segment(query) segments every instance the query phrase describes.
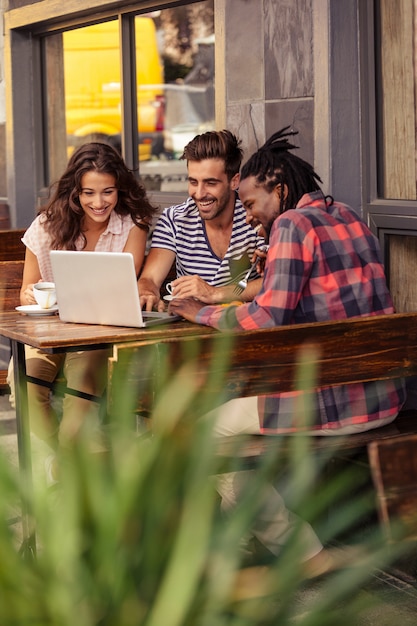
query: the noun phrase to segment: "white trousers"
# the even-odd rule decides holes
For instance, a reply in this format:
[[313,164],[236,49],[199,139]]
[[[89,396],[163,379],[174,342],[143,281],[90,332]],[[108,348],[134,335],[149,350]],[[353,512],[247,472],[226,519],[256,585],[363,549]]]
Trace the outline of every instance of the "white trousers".
[[[288,509],[282,497],[273,485],[266,485],[259,513],[251,529],[252,534],[273,554],[278,555],[297,525],[298,528],[300,547],[304,555],[304,560],[308,560],[320,552],[323,546],[310,524],[302,520]],[[209,418],[215,419],[215,435],[221,437],[225,437],[240,434],[260,434],[259,419],[257,407],[257,397],[237,398],[224,404],[207,414]],[[222,499],[222,510],[226,512],[234,507],[238,502],[243,489],[256,470],[246,470],[218,475],[217,489]],[[318,432],[313,430],[312,435],[345,435],[363,431],[382,426],[394,420],[395,416],[373,423],[369,423],[341,428],[337,431],[326,429]]]

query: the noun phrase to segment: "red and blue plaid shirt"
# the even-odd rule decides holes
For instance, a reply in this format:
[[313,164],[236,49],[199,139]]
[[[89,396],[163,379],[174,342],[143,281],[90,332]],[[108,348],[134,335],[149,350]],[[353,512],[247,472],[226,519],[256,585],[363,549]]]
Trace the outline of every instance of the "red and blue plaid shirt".
[[[276,219],[271,230],[262,288],[253,301],[240,306],[207,306],[200,311],[197,318],[199,323],[222,329],[247,330],[310,322],[344,319],[354,317],[394,313],[393,305],[387,286],[378,241],[366,225],[351,208],[340,203],[328,202],[321,192],[303,195],[295,210],[286,211]],[[313,429],[336,429],[343,426],[368,422],[396,415],[405,399],[403,380],[397,380],[321,388],[309,398],[313,415]],[[260,397],[258,404],[262,432],[291,432],[299,429],[294,403],[300,393],[286,393],[273,396]]]

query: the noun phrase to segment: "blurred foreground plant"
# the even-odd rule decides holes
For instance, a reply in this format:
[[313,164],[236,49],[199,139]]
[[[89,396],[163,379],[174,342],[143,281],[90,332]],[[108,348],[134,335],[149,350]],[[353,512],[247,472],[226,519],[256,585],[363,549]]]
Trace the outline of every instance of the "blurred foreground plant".
[[[318,486],[326,459],[316,457],[309,447],[309,437],[294,437],[284,449],[278,436],[276,453],[260,460],[259,470],[248,485],[241,503],[228,517],[220,514],[214,479],[220,465],[210,420],[192,418],[209,408],[191,367],[185,367],[168,380],[153,417],[157,426],[152,433],[134,434],[130,422],[128,389],[120,388],[118,420],[108,426],[109,453],[91,456],[88,444],[91,434],[86,427],[76,447],[59,457],[60,481],[52,490],[37,482],[33,494],[22,493],[20,480],[0,456],[0,624],[11,626],[244,626],[353,624],[355,615],[367,609],[361,590],[376,568],[384,567],[391,557],[376,528],[363,547],[363,555],[355,565],[325,577],[311,607],[300,603],[300,593],[309,583],[304,579],[296,531],[280,557],[270,562],[267,574],[246,589],[237,587],[237,575],[246,563],[241,540],[248,535],[266,480],[284,481],[293,508],[312,522],[327,542],[337,539],[369,512],[372,502],[368,492],[357,492],[358,474],[351,469]],[[38,550],[37,559],[24,559],[19,552],[19,542],[7,520],[10,505],[22,496],[30,498],[36,527]],[[326,523],[328,506],[337,499],[337,511],[332,525]]]

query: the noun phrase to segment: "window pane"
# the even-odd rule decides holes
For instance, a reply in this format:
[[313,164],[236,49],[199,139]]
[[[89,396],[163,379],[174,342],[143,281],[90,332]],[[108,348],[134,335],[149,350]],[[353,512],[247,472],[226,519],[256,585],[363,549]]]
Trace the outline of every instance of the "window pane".
[[416,0],[379,0],[380,22],[380,58],[381,102],[380,131],[383,147],[379,175],[380,191],[384,198],[413,200],[417,198],[416,189],[416,103],[415,99],[416,83]]
[[[133,18],[135,23],[136,69],[131,92],[137,94],[138,156],[140,175],[147,189],[170,192],[187,192],[186,164],[179,159],[186,143],[198,133],[215,128],[214,115],[214,17],[213,0],[204,1],[138,15]],[[61,34],[46,36],[44,41],[45,115],[48,127],[48,156],[47,185],[59,176],[69,156],[76,147],[88,141],[107,141],[122,151],[123,128],[129,129],[128,121],[124,124],[122,104],[122,90],[128,88],[121,79],[121,60],[120,21],[116,19],[66,31]],[[124,100],[133,107],[132,96]]]
[[[185,6],[155,11],[150,14],[155,23],[159,52],[163,68],[163,93],[158,95],[159,101],[154,102],[158,115],[155,128],[162,131],[162,136],[152,143],[152,155],[140,162],[140,169],[142,180],[148,188],[164,191],[187,191],[186,164],[179,159],[187,142],[198,133],[215,128],[214,113],[214,17],[213,0],[207,0]],[[141,51],[139,38],[137,38],[137,63],[140,64],[144,57],[145,51]],[[138,84],[138,94],[147,89],[145,85]],[[139,118],[139,133],[145,132]]]
[[78,146],[87,141],[109,141],[120,149],[121,126],[120,89],[120,59],[119,28],[117,20],[105,22],[69,31],[63,33],[65,100],[67,144],[69,154]]
[[385,245],[389,245],[389,268],[390,289],[395,308],[397,312],[408,312],[417,311],[417,284],[412,280],[404,280],[405,276],[413,276],[417,265],[417,237],[410,235],[388,235],[388,240]]

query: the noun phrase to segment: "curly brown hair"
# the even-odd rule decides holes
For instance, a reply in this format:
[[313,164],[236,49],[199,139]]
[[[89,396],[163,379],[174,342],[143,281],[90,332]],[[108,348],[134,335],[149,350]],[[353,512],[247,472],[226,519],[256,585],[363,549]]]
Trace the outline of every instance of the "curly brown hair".
[[157,210],[149,201],[144,187],[138,180],[132,171],[128,169],[121,155],[109,144],[94,142],[81,145],[72,155],[69,160],[65,171],[57,183],[51,186],[52,198],[39,212],[45,215],[44,227],[52,237],[52,248],[74,250],[77,239],[81,236],[85,238],[82,231],[82,223],[84,212],[80,204],[79,195],[82,190],[81,180],[85,173],[92,171],[109,174],[114,176],[118,194],[118,201],[114,211],[121,216],[130,215],[134,223],[140,228],[148,230],[152,219]]

